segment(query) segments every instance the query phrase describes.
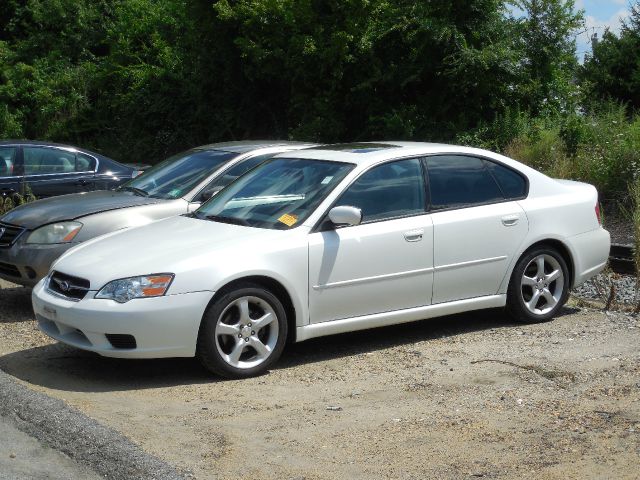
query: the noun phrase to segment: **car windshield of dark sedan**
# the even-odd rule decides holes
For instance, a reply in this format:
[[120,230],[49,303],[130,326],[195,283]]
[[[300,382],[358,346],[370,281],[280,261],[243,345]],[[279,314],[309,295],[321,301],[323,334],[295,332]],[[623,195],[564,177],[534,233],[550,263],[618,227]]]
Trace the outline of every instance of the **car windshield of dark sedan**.
[[170,157],[119,188],[119,190],[130,191],[137,195],[168,199],[173,199],[181,197],[189,192],[212,173],[238,154],[213,150],[193,150]]
[[279,158],[267,161],[241,177],[206,203],[195,212],[195,217],[221,222],[270,229],[287,229],[295,227],[305,221],[318,205],[347,174],[355,165],[330,161]]

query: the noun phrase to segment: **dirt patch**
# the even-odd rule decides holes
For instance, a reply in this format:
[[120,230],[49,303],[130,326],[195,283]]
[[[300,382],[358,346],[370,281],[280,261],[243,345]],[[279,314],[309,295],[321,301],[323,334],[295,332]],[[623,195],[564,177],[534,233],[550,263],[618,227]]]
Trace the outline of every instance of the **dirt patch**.
[[191,359],[123,361],[103,358],[54,343],[38,333],[30,311],[29,295],[21,289],[0,289],[0,367],[31,387],[63,400],[125,435],[148,451],[201,478],[241,479],[430,478],[452,479],[469,478],[636,478],[640,449],[640,328],[636,318],[573,308],[551,323],[527,326],[511,324],[500,312],[490,311],[450,317],[394,327],[318,339],[289,347],[275,370],[261,377],[242,381],[224,381],[210,375]]

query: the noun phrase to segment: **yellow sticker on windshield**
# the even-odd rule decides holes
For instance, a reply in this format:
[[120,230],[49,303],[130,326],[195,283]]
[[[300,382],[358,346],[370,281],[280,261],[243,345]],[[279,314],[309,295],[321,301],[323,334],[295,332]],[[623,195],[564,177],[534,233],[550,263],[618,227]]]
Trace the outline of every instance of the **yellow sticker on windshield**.
[[277,219],[281,222],[290,227],[294,225],[296,223],[297,219],[297,215],[291,214],[285,214],[280,217]]

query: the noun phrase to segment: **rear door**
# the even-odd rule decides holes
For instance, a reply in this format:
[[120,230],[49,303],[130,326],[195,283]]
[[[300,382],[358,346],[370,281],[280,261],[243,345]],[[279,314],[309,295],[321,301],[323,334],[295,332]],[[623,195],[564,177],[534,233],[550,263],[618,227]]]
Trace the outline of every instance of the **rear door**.
[[19,176],[18,159],[20,151],[18,146],[0,146],[0,198],[19,192],[21,176]]
[[23,170],[26,182],[30,187],[37,198],[43,198],[47,197],[93,190],[95,177],[96,160],[89,156],[70,150],[57,147],[25,145],[23,149]]
[[426,158],[434,233],[434,277],[433,304],[496,294],[511,262],[528,231],[528,222],[525,213],[516,200],[526,196],[526,180],[521,175],[506,167],[478,157],[459,155],[441,155]]

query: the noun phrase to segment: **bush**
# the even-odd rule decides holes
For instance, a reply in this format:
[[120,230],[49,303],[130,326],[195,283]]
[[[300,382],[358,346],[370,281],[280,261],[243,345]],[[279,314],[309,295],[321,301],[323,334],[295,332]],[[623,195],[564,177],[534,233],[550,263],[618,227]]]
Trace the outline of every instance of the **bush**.
[[496,117],[494,121],[475,130],[459,136],[457,140],[461,143],[499,151],[555,178],[566,178],[589,182],[597,187],[603,199],[627,203],[630,183],[640,178],[640,115],[630,116],[625,106],[614,103],[606,103],[590,114],[574,113],[568,115],[532,118],[526,114],[507,112],[504,116]]
[[16,207],[24,204],[33,202],[37,200],[28,184],[24,184],[22,188],[22,192],[11,195],[4,195],[0,197],[0,215],[3,215],[9,211]]

